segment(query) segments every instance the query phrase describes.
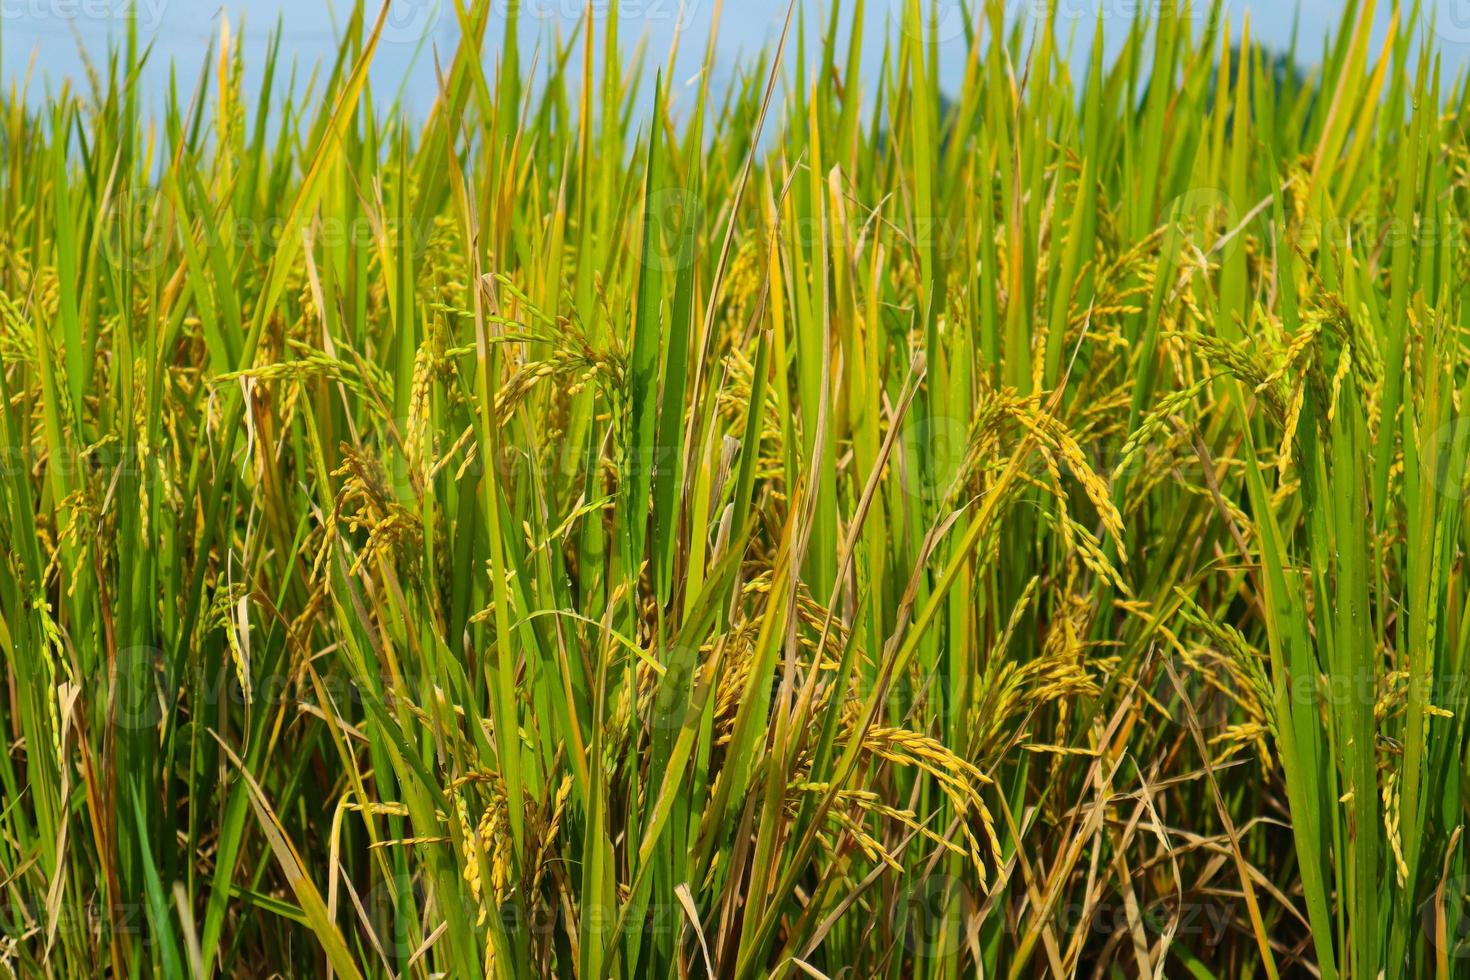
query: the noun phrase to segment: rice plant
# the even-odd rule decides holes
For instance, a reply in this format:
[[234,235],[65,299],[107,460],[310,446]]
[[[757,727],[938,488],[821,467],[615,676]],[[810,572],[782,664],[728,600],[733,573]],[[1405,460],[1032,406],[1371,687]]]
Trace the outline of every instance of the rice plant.
[[[867,7],[794,3],[780,36],[717,84],[719,2],[695,77],[674,76],[678,54],[639,44],[639,23],[595,11],[527,46],[518,3],[449,3],[458,44],[431,50],[438,91],[422,116],[368,75],[394,8],[355,0],[328,62],[297,64],[275,31],[263,63],[250,64],[229,21],[198,65],[172,65],[164,92],[144,90],[149,51],[135,27],[81,78],[36,89],[25,66],[0,64],[0,732],[0,971],[15,977],[1252,977],[1470,977],[1466,460],[1470,88],[1441,64],[1433,10],[1396,3],[1384,34],[1374,0],[1348,0],[1331,36],[1268,52],[1216,3],[1181,0],[1081,22],[1055,5],[891,3],[885,35],[866,33]],[[957,38],[966,52],[960,79],[941,87],[937,50]]]

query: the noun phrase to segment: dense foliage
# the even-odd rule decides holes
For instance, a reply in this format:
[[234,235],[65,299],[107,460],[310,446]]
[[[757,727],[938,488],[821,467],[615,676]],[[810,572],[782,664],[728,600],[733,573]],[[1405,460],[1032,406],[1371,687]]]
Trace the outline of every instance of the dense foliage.
[[[252,72],[226,29],[199,74],[146,98],[136,35],[72,89],[5,88],[0,137],[0,968],[17,977],[198,976],[479,977],[1470,976],[1466,478],[1468,90],[1447,80],[1417,4],[1375,35],[1373,3],[1351,0],[1319,55],[1266,55],[1216,7],[1152,6],[1096,26],[1044,6],[896,4],[887,40],[845,27],[865,12],[799,5],[780,40],[719,87],[711,70],[670,82],[673,53],[635,54],[636,19],[594,17],[528,51],[512,4],[458,0],[458,49],[437,51],[438,98],[425,119],[374,93],[367,70],[392,15],[357,0],[335,61],[295,75],[276,44]],[[950,42],[967,51],[962,78],[941,96],[935,51]]]

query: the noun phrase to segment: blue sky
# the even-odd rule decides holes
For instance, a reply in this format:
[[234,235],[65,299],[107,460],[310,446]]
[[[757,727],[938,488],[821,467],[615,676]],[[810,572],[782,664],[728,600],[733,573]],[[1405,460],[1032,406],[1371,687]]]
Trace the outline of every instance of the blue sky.
[[[125,11],[132,5],[155,48],[148,83],[158,87],[171,60],[180,66],[181,85],[192,85],[203,49],[217,32],[222,10],[237,24],[243,19],[247,55],[262,48],[268,29],[281,19],[288,62],[294,56],[303,75],[330,51],[335,32],[333,9],[348,10],[348,3],[323,0],[229,0],[222,4],[199,0],[0,0],[0,74],[7,83],[31,70],[31,97],[82,72],[78,45],[97,54],[123,29]],[[417,42],[426,36],[444,51],[452,46],[455,29],[451,0],[394,0],[389,27],[375,66],[375,84],[392,86],[405,80],[405,100],[410,110],[422,111],[433,98],[434,78],[432,47],[420,49]],[[707,35],[717,0],[593,0],[594,9],[606,16],[618,11],[628,44],[645,35],[650,56],[662,64],[676,29],[685,32],[680,71],[692,73]],[[1249,12],[1253,36],[1284,46],[1300,16],[1303,58],[1310,63],[1325,37],[1338,24],[1340,4],[1334,0],[1302,0],[1298,3],[1228,0],[1234,34]],[[787,0],[727,0],[721,22],[716,71],[726,74],[738,60],[777,37]],[[1470,61],[1470,0],[1440,0],[1438,15],[1425,15],[1414,31],[1438,44],[1452,73]],[[1120,36],[1132,11],[1141,4],[1172,4],[1179,0],[1059,0],[1062,24],[1076,26],[1079,38],[1086,38],[1099,11],[1112,38]],[[522,35],[531,42],[571,23],[586,0],[518,0],[522,6]],[[941,51],[941,74],[952,81],[965,56],[954,16],[957,0],[939,0],[945,41]],[[868,0],[868,30],[876,35],[904,0]],[[1014,16],[1027,16],[1045,0],[1005,0]],[[799,0],[815,18],[828,8],[826,0]],[[1378,18],[1380,32],[1388,24],[1390,1],[1383,0]],[[497,13],[513,0],[492,0]],[[1087,45],[1078,40],[1079,55]]]

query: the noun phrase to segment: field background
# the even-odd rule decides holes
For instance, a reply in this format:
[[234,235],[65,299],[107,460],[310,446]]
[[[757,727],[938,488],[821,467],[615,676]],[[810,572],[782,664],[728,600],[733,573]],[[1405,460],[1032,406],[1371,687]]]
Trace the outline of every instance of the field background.
[[[288,0],[234,0],[221,4],[163,0],[135,0],[141,15],[140,40],[154,45],[155,56],[144,72],[145,92],[156,94],[167,80],[168,64],[194,62],[201,47],[215,38],[221,15],[245,27],[239,41],[246,56],[247,80],[256,80],[270,31],[281,19],[284,55],[305,64],[334,56],[341,23],[352,7],[342,1],[299,3]],[[109,41],[125,37],[127,0],[8,0],[0,24],[0,50],[6,76],[22,75],[34,51],[39,75],[55,82],[80,79],[85,72],[78,46],[94,57],[105,51]],[[370,69],[374,81],[388,91],[405,82],[405,106],[411,111],[426,112],[436,90],[431,46],[452,49],[459,35],[449,0],[397,0],[399,8]],[[625,50],[643,37],[652,52],[668,51],[677,25],[692,38],[705,38],[714,15],[715,0],[593,0],[594,17],[604,19],[616,10],[622,19]],[[1286,49],[1294,31],[1314,43],[1339,27],[1342,5],[1334,0],[1304,0],[1294,3],[1257,3],[1229,0],[1221,8],[1231,16],[1237,38],[1245,13],[1250,13],[1252,35],[1271,48]],[[727,85],[741,60],[778,39],[788,5],[780,0],[749,0],[740,5],[737,16],[725,16],[711,57],[716,86]],[[1107,56],[1115,56],[1126,39],[1134,11],[1161,9],[1161,3],[1144,0],[1068,0],[1059,6],[1059,33],[1064,40],[1076,28],[1073,68],[1083,68],[1094,17],[1100,15]],[[519,40],[527,48],[556,30],[569,31],[583,15],[579,0],[521,0]],[[1470,34],[1451,2],[1423,12],[1420,19],[1451,72],[1470,60]],[[863,13],[866,37],[865,78],[873,79],[885,29],[902,14],[903,0],[880,0],[866,4]],[[958,31],[941,34],[934,51],[941,86],[953,91],[963,80],[966,42]],[[683,80],[701,68],[706,53],[700,45],[689,45],[678,60],[672,77]],[[1006,0],[1007,19],[1032,17],[1039,4]],[[1373,17],[1374,37],[1380,40],[1392,17],[1392,9],[1383,3]],[[486,57],[493,60],[503,44],[498,31],[486,39]],[[838,25],[850,29],[853,5],[841,4]],[[962,9],[955,0],[942,0],[940,7],[950,19]],[[491,15],[503,23],[506,0],[495,0]],[[1320,53],[1303,53],[1304,64],[1317,64]],[[831,7],[809,2],[805,8],[816,13]]]
[[[1470,977],[1470,590],[1468,586],[1470,105],[1458,19],[1362,0],[1282,34],[1282,9],[1263,11],[1270,47],[1233,6],[1178,4],[1014,17],[1005,5],[796,7],[773,33],[769,11],[707,4],[679,37],[649,16],[545,22],[481,0],[436,20],[422,4],[344,4],[339,25],[250,34],[189,8],[200,33],[147,48],[179,21],[88,30],[91,53],[4,88],[0,127],[0,970],[16,976],[659,977]],[[28,46],[15,3],[5,7],[6,79]],[[322,59],[292,57],[309,30]]]

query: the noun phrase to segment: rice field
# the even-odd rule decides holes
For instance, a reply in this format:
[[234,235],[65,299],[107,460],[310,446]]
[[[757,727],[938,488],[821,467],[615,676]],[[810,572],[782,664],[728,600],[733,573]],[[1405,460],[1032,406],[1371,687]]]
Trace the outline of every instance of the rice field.
[[[133,30],[79,80],[43,88],[8,62],[0,119],[0,976],[31,977],[645,978],[1470,977],[1470,701],[1466,387],[1470,382],[1470,88],[1446,66],[1420,3],[1395,4],[1391,29],[1374,31],[1374,0],[1347,0],[1335,31],[1268,51],[1216,4],[1136,4],[1107,24],[999,3],[894,2],[885,36],[863,32],[864,11],[797,1],[779,39],[715,83],[716,35],[679,37],[706,70],[675,77],[676,52],[640,45],[636,17],[592,16],[527,46],[517,3],[455,0],[458,46],[432,50],[440,90],[422,115],[368,75],[394,8],[355,0],[333,60],[297,64],[276,32],[265,59],[248,64],[230,25],[159,94],[138,81],[150,52]],[[940,85],[936,51],[958,37],[967,53],[959,82]]]

